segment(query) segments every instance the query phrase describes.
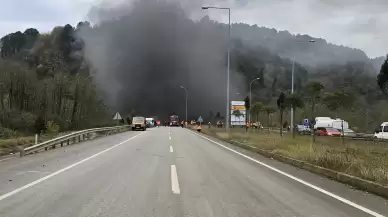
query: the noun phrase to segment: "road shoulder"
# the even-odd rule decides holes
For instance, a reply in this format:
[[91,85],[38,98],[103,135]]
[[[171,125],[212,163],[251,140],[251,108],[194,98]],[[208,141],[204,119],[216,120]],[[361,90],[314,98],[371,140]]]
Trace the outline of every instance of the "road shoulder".
[[[388,210],[388,200],[378,196],[371,194],[367,192],[360,191],[355,189],[350,186],[340,183],[293,166],[261,155],[252,151],[245,149],[229,143],[217,138],[204,134],[200,134],[199,137],[202,136],[212,140],[240,153],[277,169],[321,188],[334,194],[344,198],[367,208],[375,211],[381,213],[387,214]],[[196,132],[190,131],[190,132],[198,135]]]

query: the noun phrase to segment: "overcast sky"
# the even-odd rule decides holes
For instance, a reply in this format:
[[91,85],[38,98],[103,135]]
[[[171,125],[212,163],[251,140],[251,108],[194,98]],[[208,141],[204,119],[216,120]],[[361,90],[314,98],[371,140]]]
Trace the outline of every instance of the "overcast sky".
[[[288,31],[295,34],[300,33],[323,38],[335,44],[341,44],[362,49],[371,57],[381,56],[388,53],[388,0],[209,0],[211,5],[232,7],[232,22],[242,22]],[[55,26],[69,23],[74,25],[80,21],[88,19],[87,15],[90,7],[103,0],[0,0],[2,7],[0,15],[0,35],[2,36],[8,33],[33,27],[42,32],[49,31]],[[206,12],[198,10],[197,14],[202,15],[208,14],[213,19],[223,22],[227,21],[227,14],[221,11],[212,11]],[[192,5],[202,4],[206,0],[181,0]]]

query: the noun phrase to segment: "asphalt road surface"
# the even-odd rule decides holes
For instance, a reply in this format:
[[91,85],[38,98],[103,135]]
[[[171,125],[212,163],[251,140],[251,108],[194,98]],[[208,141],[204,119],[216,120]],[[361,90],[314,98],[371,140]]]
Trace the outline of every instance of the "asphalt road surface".
[[212,217],[251,217],[255,216],[272,217],[284,216],[327,217],[345,216],[349,217],[388,216],[388,202],[379,197],[355,190],[343,185],[264,157],[258,156],[212,139],[198,135],[186,129],[162,127],[151,129],[145,132],[128,132],[20,158],[12,158],[0,162],[0,217],[113,217],[172,216],[181,217],[185,216]]

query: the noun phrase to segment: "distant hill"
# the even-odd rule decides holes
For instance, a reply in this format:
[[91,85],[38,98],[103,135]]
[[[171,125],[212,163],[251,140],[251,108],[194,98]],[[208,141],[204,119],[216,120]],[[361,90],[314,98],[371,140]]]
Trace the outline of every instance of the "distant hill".
[[[315,38],[308,35],[294,35],[286,31],[277,31],[276,29],[272,29],[255,25],[250,25],[242,23],[233,24],[232,29],[233,29],[232,33],[235,38],[239,38],[249,44],[261,46],[266,48],[283,58],[292,59],[294,55],[297,62],[301,63],[303,65],[314,66],[321,65],[344,64],[351,62],[359,61],[372,64],[376,71],[376,72],[380,70],[381,65],[384,61],[384,57],[380,57],[371,59],[360,49],[351,48],[344,46],[332,44],[321,38]],[[309,43],[308,40],[315,40],[315,43]]]

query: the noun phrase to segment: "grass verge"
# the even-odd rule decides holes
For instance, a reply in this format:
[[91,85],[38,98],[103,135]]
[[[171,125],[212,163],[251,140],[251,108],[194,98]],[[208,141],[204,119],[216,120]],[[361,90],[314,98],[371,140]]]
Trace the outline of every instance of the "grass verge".
[[[0,139],[0,156],[9,155],[7,154],[16,153],[20,151],[20,150],[33,145],[35,144],[35,137],[33,136],[29,136],[25,137],[21,137],[9,139]],[[64,132],[66,133],[54,134],[49,134],[41,135],[39,138],[39,142],[43,142],[54,138],[63,135],[70,133],[71,132]]]
[[321,137],[316,137],[316,140],[313,144],[310,136],[297,136],[294,140],[291,134],[285,134],[282,139],[278,133],[265,131],[253,132],[246,132],[242,129],[232,129],[228,135],[224,129],[210,128],[202,128],[203,133],[225,140],[232,140],[248,144],[246,148],[251,149],[249,146],[275,154],[279,154],[288,157],[303,161],[319,166],[347,174],[378,183],[384,186],[388,186],[388,148],[387,143],[376,143],[372,141],[362,141],[346,140],[343,144],[341,139],[337,138]]

